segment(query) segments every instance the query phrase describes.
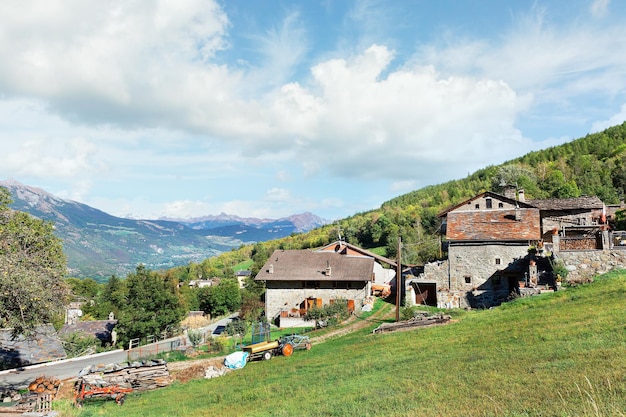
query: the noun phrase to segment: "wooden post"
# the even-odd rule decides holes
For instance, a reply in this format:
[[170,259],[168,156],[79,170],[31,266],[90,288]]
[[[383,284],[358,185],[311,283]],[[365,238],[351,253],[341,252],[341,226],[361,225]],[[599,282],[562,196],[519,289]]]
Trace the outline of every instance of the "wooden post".
[[401,290],[402,285],[401,254],[401,237],[398,237],[397,261],[396,282],[396,322],[400,321],[400,312]]

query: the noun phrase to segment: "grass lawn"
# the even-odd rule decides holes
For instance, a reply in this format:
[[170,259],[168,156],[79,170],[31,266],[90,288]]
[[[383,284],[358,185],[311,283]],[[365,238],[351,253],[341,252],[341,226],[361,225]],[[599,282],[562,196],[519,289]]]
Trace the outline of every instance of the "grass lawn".
[[112,401],[91,404],[87,402],[81,411],[65,408],[64,415],[126,417],[161,416],[175,417],[214,416],[500,416],[626,416],[626,271],[620,271],[597,278],[594,283],[536,297],[521,299],[494,309],[459,312],[450,325],[393,333],[371,334],[374,323],[365,329],[318,344],[310,351],[296,351],[292,357],[276,357],[268,361],[251,362],[244,368],[210,380],[198,380],[142,394],[131,394],[121,408]]

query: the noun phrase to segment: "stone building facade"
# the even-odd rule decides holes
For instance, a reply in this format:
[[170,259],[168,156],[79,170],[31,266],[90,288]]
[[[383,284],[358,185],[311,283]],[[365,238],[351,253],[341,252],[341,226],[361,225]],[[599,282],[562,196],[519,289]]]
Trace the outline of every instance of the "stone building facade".
[[[488,306],[498,304],[519,287],[521,281],[525,281],[530,274],[529,263],[529,247],[540,239],[540,210],[520,200],[490,192],[484,192],[449,209],[440,215],[446,237],[448,261],[425,265],[423,274],[409,281],[411,289],[410,296],[414,296],[413,303],[423,302],[425,289],[428,293],[428,304],[435,304],[445,308],[479,306]],[[437,297],[431,296],[432,291]]]
[[371,285],[374,279],[375,258],[364,256],[349,256],[329,251],[314,252],[309,250],[275,250],[255,278],[256,281],[264,281],[266,286],[265,303],[265,314],[268,320],[280,322],[281,318],[289,319],[300,318],[312,307],[320,307],[338,301],[347,303],[350,310],[359,311],[367,298],[371,296]]
[[[556,286],[552,272],[554,258],[563,261],[570,272],[567,279],[584,281],[585,277],[616,268],[626,266],[626,250],[614,244],[607,230],[604,204],[596,197],[583,197],[567,199],[525,200],[523,191],[510,193],[510,188],[504,196],[487,191],[453,207],[441,214],[448,247],[448,260],[426,264],[422,274],[409,280],[409,301],[445,307],[486,307],[499,304],[514,291],[519,294],[528,292],[529,285],[535,289],[546,286]],[[435,292],[437,297],[431,296],[429,292]]]

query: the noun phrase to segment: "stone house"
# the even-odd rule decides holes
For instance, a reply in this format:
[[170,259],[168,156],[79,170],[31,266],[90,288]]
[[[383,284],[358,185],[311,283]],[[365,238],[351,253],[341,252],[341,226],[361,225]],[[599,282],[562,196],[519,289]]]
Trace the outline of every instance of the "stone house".
[[608,243],[602,243],[602,231],[606,229],[606,208],[603,202],[596,196],[583,196],[583,197],[560,199],[543,199],[529,200],[530,204],[541,210],[542,239],[547,244],[553,243],[553,236],[560,236],[560,241],[559,249],[563,250],[574,249],[600,249]]
[[255,277],[255,281],[264,281],[266,286],[265,301],[265,312],[267,319],[284,327],[286,322],[290,322],[289,327],[304,323],[301,318],[312,306],[320,307],[341,300],[347,300],[348,308],[360,311],[364,303],[371,295],[371,285],[374,278],[374,269],[375,261],[373,257],[358,255],[345,255],[332,251],[290,250],[275,250]]
[[486,307],[499,304],[513,292],[520,293],[520,287],[555,287],[550,258],[561,251],[609,249],[609,239],[605,224],[606,218],[604,203],[596,197],[584,197],[564,199],[525,200],[524,191],[508,187],[502,195],[491,192],[481,193],[441,213],[442,232],[446,237],[448,259],[424,265],[423,272],[407,281],[410,301],[417,304],[425,303],[442,307]]
[[506,297],[519,286],[519,282],[528,278],[528,251],[530,246],[541,238],[540,215],[539,209],[523,201],[490,192],[483,192],[441,213],[442,229],[445,233],[448,255],[447,261],[424,266],[424,274],[418,279],[408,280],[416,301],[424,299],[424,293],[430,294],[428,300],[433,300],[432,294],[437,294],[436,305],[443,307],[463,307],[487,304],[491,305]]

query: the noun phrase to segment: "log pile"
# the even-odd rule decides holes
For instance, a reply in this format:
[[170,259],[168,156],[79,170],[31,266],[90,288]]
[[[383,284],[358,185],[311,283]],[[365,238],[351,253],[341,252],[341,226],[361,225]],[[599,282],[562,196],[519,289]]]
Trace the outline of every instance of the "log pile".
[[29,384],[28,389],[30,392],[40,394],[50,394],[54,397],[57,394],[61,381],[53,377],[41,376],[37,378]]
[[88,385],[101,387],[114,385],[124,388],[131,388],[136,391],[145,391],[167,386],[171,384],[172,380],[165,360],[147,360],[145,361],[137,361],[129,363],[115,364],[98,367],[94,366],[84,369],[80,372],[79,377]]
[[442,312],[434,315],[428,315],[428,313],[421,313],[410,319],[405,321],[390,323],[384,323],[372,331],[375,333],[379,333],[396,331],[401,330],[407,330],[419,327],[426,327],[434,325],[445,324],[449,322],[451,318],[449,315],[444,315]]
[[44,412],[51,411],[52,407],[52,402],[55,398],[61,385],[61,381],[53,377],[39,376],[28,385],[28,393],[22,394],[18,392],[10,392],[8,397],[2,396],[2,401],[12,405],[0,407],[0,414],[11,413]]

